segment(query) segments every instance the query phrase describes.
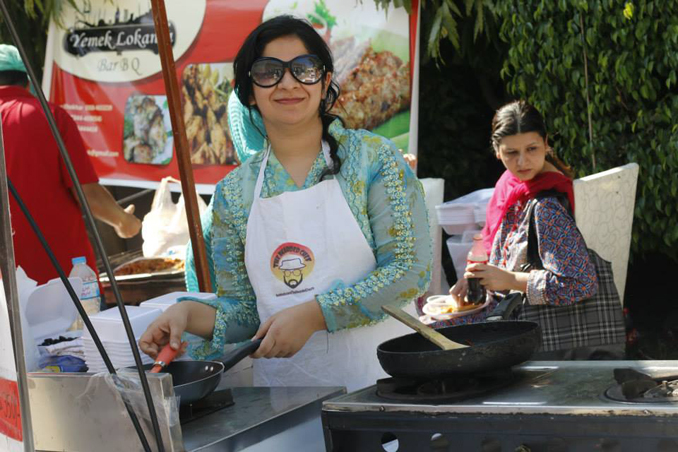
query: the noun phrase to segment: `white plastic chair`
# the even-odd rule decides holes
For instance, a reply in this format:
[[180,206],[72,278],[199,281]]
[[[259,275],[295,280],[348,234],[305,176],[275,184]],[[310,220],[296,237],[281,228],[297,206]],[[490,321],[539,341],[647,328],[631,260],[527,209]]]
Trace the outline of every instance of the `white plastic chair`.
[[632,226],[639,166],[635,162],[578,179],[574,180],[575,210],[576,222],[589,248],[593,249],[603,258],[611,262],[616,286],[623,304],[632,230]]
[[435,206],[443,203],[444,189],[444,179],[434,178],[422,178],[421,181],[425,194],[425,199],[430,225],[430,231],[433,254],[433,264],[431,282],[428,293],[433,294],[443,293],[449,289],[446,279],[442,270],[441,260],[442,258],[442,230],[438,222]]

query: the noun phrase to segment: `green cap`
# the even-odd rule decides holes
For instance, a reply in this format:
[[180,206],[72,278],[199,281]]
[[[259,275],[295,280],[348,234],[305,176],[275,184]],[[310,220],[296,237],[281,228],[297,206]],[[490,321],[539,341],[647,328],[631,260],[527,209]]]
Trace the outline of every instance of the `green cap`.
[[0,44],[0,71],[18,71],[27,72],[26,68],[16,47],[12,46],[13,45]]

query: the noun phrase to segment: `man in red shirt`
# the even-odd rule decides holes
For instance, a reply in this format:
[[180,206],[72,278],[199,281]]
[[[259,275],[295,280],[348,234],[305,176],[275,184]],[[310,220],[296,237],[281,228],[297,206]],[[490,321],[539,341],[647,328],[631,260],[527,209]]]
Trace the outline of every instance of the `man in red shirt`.
[[[90,267],[96,270],[96,262],[72,183],[40,103],[28,90],[28,80],[25,68],[16,47],[0,44],[0,111],[8,176],[40,228],[66,274],[72,267],[71,261],[72,257],[85,256]],[[60,106],[49,104],[88,203],[94,217],[112,226],[120,237],[127,238],[135,236],[141,228],[141,222],[133,215],[134,205],[124,209],[119,206],[106,188],[100,185],[74,120]],[[10,195],[10,207],[16,263],[25,270],[28,276],[42,284],[58,275],[25,217]]]

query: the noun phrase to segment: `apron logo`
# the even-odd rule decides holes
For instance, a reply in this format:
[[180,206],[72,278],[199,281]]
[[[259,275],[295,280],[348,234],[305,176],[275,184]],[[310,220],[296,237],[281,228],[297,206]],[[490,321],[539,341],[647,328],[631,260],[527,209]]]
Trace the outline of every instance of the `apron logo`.
[[275,277],[292,289],[298,288],[304,280],[304,277],[308,277],[312,273],[315,262],[312,251],[307,247],[296,243],[288,242],[279,246],[274,252],[271,259],[271,270]]

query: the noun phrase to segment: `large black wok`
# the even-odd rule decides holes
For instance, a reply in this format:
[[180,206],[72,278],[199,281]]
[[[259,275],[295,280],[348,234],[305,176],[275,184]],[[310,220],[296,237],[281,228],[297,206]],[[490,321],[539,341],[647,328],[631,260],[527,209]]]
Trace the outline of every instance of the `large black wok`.
[[[249,342],[226,354],[220,361],[173,361],[160,372],[166,372],[172,374],[175,396],[180,397],[180,405],[185,405],[193,403],[211,394],[219,384],[222,372],[225,372],[243,359],[257,350],[261,342],[261,339]],[[144,370],[151,370],[153,364],[144,365]]]
[[541,332],[538,324],[534,322],[505,320],[522,300],[520,294],[511,294],[502,301],[484,323],[468,324],[442,328],[436,330],[453,341],[468,345],[470,347],[452,350],[442,350],[419,334],[415,333],[388,340],[377,347],[377,355],[380,363],[385,372],[394,377],[414,379],[438,379],[471,374],[483,373],[507,368],[528,360],[541,344]]

